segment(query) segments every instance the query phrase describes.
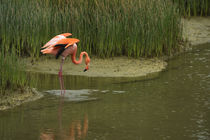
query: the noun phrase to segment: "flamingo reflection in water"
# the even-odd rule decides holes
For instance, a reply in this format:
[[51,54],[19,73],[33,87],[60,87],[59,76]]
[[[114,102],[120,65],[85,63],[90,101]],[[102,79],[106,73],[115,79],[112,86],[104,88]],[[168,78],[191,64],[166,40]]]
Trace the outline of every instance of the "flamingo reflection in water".
[[[62,123],[62,111],[64,95],[65,91],[63,79],[63,76],[60,76],[59,78],[60,82],[61,90],[60,102],[58,110],[58,114],[59,130],[58,136],[65,140],[78,140],[83,139],[87,136],[88,128],[88,117],[86,113],[83,120],[83,127],[82,125],[82,121],[80,119],[74,120],[74,121],[70,123],[69,132],[66,133],[66,130],[63,130]],[[55,140],[57,135],[58,134],[53,133],[53,131],[49,129],[49,130],[46,131],[41,133],[40,135],[40,139],[43,140]]]
[[69,132],[65,130],[63,130],[58,134],[53,133],[53,131],[49,129],[44,132],[41,132],[40,137],[41,140],[54,140],[58,138],[60,136],[61,139],[68,140],[79,140],[83,139],[87,136],[88,128],[88,118],[86,114],[83,121],[83,126],[82,126],[81,120],[76,120],[71,123],[70,122]]
[[82,139],[86,137],[88,129],[88,120],[87,115],[85,115],[84,120],[83,128],[82,130],[81,120],[79,120],[75,121],[70,124],[70,140],[76,140],[76,138],[79,139],[77,140]]

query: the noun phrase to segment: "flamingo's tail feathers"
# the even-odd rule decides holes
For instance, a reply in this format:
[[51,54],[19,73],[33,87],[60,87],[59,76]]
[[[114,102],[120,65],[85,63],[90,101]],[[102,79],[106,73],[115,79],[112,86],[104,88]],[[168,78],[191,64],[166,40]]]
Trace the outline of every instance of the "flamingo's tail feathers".
[[52,42],[54,41],[50,41],[48,42],[42,47],[40,48],[46,48],[54,43]]
[[49,46],[50,45],[46,44],[42,47],[40,48],[45,48]]
[[44,54],[51,53],[51,50],[49,49],[44,49],[40,51]]

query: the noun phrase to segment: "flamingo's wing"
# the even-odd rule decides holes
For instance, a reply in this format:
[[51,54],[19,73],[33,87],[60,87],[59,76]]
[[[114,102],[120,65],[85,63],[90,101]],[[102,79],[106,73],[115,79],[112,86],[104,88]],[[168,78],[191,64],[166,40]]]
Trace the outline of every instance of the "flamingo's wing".
[[68,36],[73,35],[70,33],[65,33],[58,35],[54,37],[41,48],[46,48],[46,47],[55,45],[58,41],[64,39]]
[[70,33],[62,33],[64,34],[59,34],[64,36],[67,37],[73,35]]
[[74,38],[67,38],[69,39],[69,43],[68,44],[65,48],[67,48],[74,44],[79,42],[81,40]]
[[74,38],[65,38],[60,40],[55,44],[50,47],[60,47],[65,45],[65,48],[67,48],[75,43],[78,43],[80,41],[78,39]]

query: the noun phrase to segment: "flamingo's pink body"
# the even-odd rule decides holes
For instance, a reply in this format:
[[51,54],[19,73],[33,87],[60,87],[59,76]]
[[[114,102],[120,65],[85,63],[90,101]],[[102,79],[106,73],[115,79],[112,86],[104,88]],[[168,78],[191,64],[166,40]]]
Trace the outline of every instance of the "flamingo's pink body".
[[51,54],[56,56],[57,54],[58,56],[60,55],[62,56],[62,60],[59,73],[59,76],[62,76],[62,66],[65,59],[68,55],[71,55],[72,62],[75,64],[79,64],[83,61],[82,60],[84,54],[86,57],[85,61],[86,67],[84,71],[88,70],[89,69],[89,65],[90,59],[87,53],[85,52],[81,52],[78,62],[76,59],[77,45],[75,44],[79,42],[79,40],[75,38],[65,38],[68,36],[73,35],[70,33],[65,33],[63,34],[58,35],[53,38],[42,47],[44,49],[40,51],[44,54]]

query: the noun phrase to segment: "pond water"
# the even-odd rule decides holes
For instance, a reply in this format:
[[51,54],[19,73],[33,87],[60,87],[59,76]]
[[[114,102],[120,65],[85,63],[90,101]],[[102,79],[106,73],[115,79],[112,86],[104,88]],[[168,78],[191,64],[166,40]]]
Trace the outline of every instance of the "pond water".
[[31,140],[44,139],[49,140],[53,139],[64,140],[62,139],[75,140],[83,139],[92,140],[150,140],[155,139],[166,140],[164,139],[205,140],[210,139],[210,45],[203,45],[190,52],[179,55],[170,60],[167,69],[154,77],[152,76],[137,78],[94,78],[78,76],[63,76],[65,92],[60,90],[59,80],[57,75],[38,74],[30,74],[31,79],[36,82],[36,88],[44,94],[43,98],[33,102],[27,103],[9,110],[0,112],[0,140]]

